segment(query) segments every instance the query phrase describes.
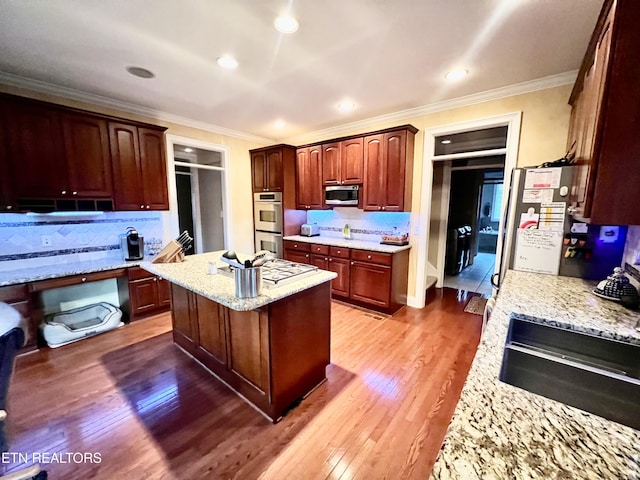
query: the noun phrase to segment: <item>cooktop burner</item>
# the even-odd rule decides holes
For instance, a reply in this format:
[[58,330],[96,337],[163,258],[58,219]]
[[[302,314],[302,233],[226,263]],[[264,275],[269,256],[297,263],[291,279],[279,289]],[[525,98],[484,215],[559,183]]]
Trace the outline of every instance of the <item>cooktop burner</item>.
[[[318,271],[318,267],[312,265],[302,264],[280,259],[268,262],[262,266],[262,275],[263,283],[272,286],[279,286],[314,274]],[[218,272],[226,276],[232,277],[234,268],[230,266],[218,267]]]

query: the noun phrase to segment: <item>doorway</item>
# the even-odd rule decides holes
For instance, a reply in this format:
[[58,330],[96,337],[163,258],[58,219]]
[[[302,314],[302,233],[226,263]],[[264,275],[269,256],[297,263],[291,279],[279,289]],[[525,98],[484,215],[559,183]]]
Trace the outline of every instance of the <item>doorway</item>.
[[202,253],[226,249],[231,242],[231,235],[226,220],[229,216],[225,213],[230,210],[230,200],[226,167],[228,155],[226,147],[186,138],[167,135],[167,151],[172,152],[173,160],[169,165],[170,191],[173,190],[170,219],[172,236],[187,231],[194,238],[193,247],[186,254]]
[[[422,309],[425,304],[427,286],[431,284],[429,279],[434,278],[436,287],[444,287],[447,237],[452,170],[457,167],[468,167],[477,162],[485,162],[487,168],[491,167],[492,157],[504,156],[504,163],[495,167],[502,169],[504,181],[503,190],[508,191],[512,169],[516,167],[521,118],[521,111],[503,115],[426,129],[425,133],[424,154],[419,222],[414,227],[414,234],[418,234],[416,281],[415,296],[408,298],[408,305]],[[483,131],[496,128],[502,127],[506,133],[504,146],[496,148],[489,139],[483,150],[479,151],[472,144],[478,141],[482,142]],[[456,151],[446,145],[452,144],[446,136],[452,136],[477,132],[480,138],[467,138]],[[500,262],[504,224],[501,218],[498,228],[494,269]],[[505,207],[506,199],[503,195],[501,202],[501,209]],[[461,166],[455,162],[468,162]]]

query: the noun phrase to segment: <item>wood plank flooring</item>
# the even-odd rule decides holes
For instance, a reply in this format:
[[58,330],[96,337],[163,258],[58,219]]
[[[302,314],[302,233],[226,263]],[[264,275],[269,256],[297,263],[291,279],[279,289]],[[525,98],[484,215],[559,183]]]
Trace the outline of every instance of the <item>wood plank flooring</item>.
[[[9,471],[31,463],[34,453],[58,454],[65,462],[43,464],[52,479],[199,479],[423,479],[428,478],[481,336],[481,316],[462,312],[468,298],[467,293],[443,288],[430,294],[430,304],[423,310],[404,308],[390,317],[336,302],[332,306],[331,364],[324,382],[276,425],[272,424],[172,344],[169,314],[158,315],[81,342],[18,357],[10,393],[8,432],[11,452],[24,454],[28,461],[0,465]],[[76,463],[70,453],[99,454],[100,460]]]

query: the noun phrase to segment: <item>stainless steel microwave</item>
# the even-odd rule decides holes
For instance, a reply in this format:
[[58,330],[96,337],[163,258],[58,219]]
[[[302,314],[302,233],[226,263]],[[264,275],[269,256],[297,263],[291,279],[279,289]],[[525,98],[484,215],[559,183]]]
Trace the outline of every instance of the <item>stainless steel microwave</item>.
[[325,204],[339,206],[357,206],[359,198],[359,185],[348,185],[346,186],[329,186],[325,187]]

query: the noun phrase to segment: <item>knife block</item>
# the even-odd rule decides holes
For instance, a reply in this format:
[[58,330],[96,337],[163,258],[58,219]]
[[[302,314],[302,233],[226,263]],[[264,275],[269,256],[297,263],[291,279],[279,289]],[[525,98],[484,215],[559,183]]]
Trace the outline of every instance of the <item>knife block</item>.
[[151,263],[179,263],[184,261],[184,255],[182,247],[176,240],[172,240],[159,252],[157,256]]

